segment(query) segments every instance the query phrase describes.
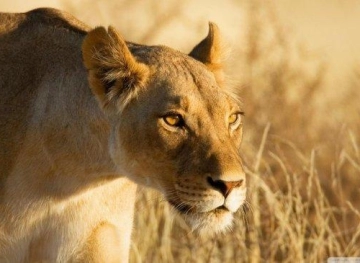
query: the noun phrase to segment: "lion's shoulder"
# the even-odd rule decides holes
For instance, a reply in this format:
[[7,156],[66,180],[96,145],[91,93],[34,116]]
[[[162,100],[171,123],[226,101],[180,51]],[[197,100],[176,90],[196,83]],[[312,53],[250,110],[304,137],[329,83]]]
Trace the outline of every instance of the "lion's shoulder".
[[0,13],[0,35],[8,33],[19,28],[26,27],[38,27],[42,26],[55,28],[58,29],[63,29],[74,32],[79,33],[86,33],[91,28],[70,14],[66,12],[51,8],[38,8],[25,13]]
[[[55,9],[43,8],[23,13],[0,13],[0,122],[0,126],[5,128],[0,129],[0,165],[1,169],[0,176],[0,190],[6,177],[11,171],[11,167],[18,153],[22,148],[22,141],[25,137],[28,126],[35,116],[44,110],[40,106],[43,100],[50,98],[63,87],[83,87],[87,85],[86,78],[86,72],[82,64],[81,51],[81,43],[89,28],[84,24],[69,14]],[[74,94],[68,91],[63,97],[68,99]],[[89,90],[83,88],[84,92]]]

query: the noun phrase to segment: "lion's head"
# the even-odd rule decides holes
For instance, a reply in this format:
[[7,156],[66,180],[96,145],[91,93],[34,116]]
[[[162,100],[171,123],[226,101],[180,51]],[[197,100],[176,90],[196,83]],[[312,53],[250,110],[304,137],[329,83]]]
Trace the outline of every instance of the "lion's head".
[[221,60],[221,44],[217,26],[211,23],[208,36],[187,55],[163,46],[144,46],[125,42],[119,34],[111,27],[107,30],[101,26],[88,33],[83,45],[84,63],[89,72],[89,80],[92,90],[112,125],[110,144],[111,156],[121,172],[136,182],[154,187],[161,191],[169,202],[181,213],[194,230],[202,232],[219,232],[231,226],[233,215],[244,202],[246,191],[245,176],[239,154],[239,149],[242,138],[242,110],[231,92],[224,87]]

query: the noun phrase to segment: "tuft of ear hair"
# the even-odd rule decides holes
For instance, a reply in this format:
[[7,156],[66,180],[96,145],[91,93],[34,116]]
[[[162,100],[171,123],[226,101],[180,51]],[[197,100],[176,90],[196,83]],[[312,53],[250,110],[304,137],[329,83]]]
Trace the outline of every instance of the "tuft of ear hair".
[[215,23],[209,22],[209,31],[207,36],[197,45],[193,49],[188,55],[190,56],[206,65],[208,68],[214,75],[219,85],[222,85],[224,81],[223,62],[223,52],[224,54],[220,31],[218,27]]
[[140,89],[144,87],[148,78],[149,70],[147,66],[136,61],[127,46],[126,43],[117,31],[113,27],[109,26],[107,32],[104,27],[98,27],[89,32],[85,38],[82,45],[83,62],[88,71],[88,75],[89,83],[93,93],[96,97],[103,109],[122,111],[131,100],[136,97]]

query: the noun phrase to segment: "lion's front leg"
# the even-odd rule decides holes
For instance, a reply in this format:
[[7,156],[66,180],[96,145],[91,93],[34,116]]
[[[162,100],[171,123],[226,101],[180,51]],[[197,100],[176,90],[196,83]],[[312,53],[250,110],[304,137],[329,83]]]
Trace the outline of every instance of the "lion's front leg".
[[87,262],[100,263],[104,262],[113,263],[128,262],[129,251],[128,250],[128,244],[122,240],[118,228],[112,224],[107,222],[102,222],[95,227],[87,240],[81,257],[78,261],[81,262]]

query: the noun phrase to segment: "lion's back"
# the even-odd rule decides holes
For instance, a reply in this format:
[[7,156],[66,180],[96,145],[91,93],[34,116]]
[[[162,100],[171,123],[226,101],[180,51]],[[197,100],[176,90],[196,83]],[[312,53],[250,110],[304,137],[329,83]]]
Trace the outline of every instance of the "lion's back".
[[[81,42],[89,28],[81,22],[66,13],[53,9],[46,9],[42,8],[25,13],[12,14],[6,13],[0,13],[0,128],[0,189],[2,188],[14,162],[18,152],[21,148],[27,130],[35,111],[35,102],[39,96],[39,89],[46,85],[49,92],[59,86],[59,78],[66,78],[66,74],[79,69],[84,72],[81,61]],[[48,83],[53,81],[54,85]]]

